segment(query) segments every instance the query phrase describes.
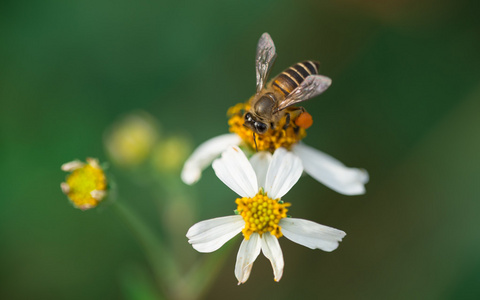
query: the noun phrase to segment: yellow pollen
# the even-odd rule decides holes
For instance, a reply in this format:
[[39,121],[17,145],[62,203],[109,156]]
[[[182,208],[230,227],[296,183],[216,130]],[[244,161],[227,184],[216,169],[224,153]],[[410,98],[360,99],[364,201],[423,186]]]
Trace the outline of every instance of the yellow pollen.
[[246,240],[248,240],[251,234],[255,232],[259,233],[261,235],[266,232],[270,232],[274,236],[278,238],[282,237],[281,227],[278,225],[281,219],[286,218],[287,208],[292,204],[288,203],[280,203],[278,199],[271,199],[265,194],[260,192],[252,198],[245,197],[236,199],[237,209],[238,213],[242,216],[246,224],[242,232]]
[[75,207],[84,210],[92,208],[98,205],[98,204],[104,197],[106,193],[107,185],[106,177],[101,167],[99,166],[97,161],[93,159],[87,159],[87,163],[73,170],[71,174],[67,176],[66,183],[66,190],[63,190]]
[[[295,118],[291,119],[287,128],[283,129],[286,122],[286,118],[283,118],[277,125],[275,129],[269,128],[265,134],[256,134],[256,142],[258,151],[269,151],[273,153],[277,148],[282,147],[289,149],[295,144],[301,140],[306,136],[306,130],[300,127],[295,124]],[[230,132],[236,133],[247,145],[253,149],[255,149],[255,144],[252,130],[244,126],[244,113],[250,109],[250,105],[248,103],[239,103],[229,109],[227,115],[230,117],[228,123]]]

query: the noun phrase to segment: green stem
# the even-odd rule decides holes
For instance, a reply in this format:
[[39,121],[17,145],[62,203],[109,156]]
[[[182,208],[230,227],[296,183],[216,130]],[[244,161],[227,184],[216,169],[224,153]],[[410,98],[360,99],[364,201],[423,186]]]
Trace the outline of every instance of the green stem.
[[153,269],[154,274],[162,288],[163,289],[170,292],[172,286],[175,286],[179,282],[181,277],[174,259],[171,254],[156,237],[156,236],[133,211],[117,200],[113,206],[117,212],[125,221],[132,231],[144,250],[145,254]]
[[177,286],[181,288],[185,299],[200,299],[208,290],[208,289],[214,281],[220,271],[231,251],[236,243],[232,240],[214,253],[210,254],[207,257],[191,267],[188,273],[185,277],[184,282],[185,286],[181,285]]

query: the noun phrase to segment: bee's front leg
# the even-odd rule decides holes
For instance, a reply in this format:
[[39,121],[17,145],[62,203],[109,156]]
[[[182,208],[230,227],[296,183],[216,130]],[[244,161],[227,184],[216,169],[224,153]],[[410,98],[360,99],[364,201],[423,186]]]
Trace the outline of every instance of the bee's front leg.
[[286,119],[285,123],[283,127],[283,130],[286,130],[288,128],[290,121],[291,118],[290,113],[286,113]]

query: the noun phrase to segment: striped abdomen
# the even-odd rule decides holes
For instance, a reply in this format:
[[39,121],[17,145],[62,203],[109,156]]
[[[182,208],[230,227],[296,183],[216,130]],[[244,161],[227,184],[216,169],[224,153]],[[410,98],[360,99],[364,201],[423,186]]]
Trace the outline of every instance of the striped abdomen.
[[302,83],[307,76],[312,75],[318,74],[319,63],[315,61],[303,61],[305,62],[298,63],[292,66],[277,76],[273,81],[273,87],[277,89],[281,92],[286,96]]

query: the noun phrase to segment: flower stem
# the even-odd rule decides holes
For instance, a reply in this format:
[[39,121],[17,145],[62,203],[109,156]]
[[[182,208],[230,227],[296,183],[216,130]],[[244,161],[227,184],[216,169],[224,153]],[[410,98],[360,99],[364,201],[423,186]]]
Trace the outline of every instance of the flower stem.
[[208,289],[214,281],[221,269],[235,244],[234,239],[233,239],[214,253],[202,260],[192,266],[184,278],[184,284],[177,286],[182,289],[183,299],[200,299],[208,290]]
[[153,269],[154,274],[161,288],[170,294],[171,292],[171,287],[178,283],[181,278],[178,267],[170,252],[164,246],[156,237],[156,236],[133,211],[117,200],[113,206],[115,210],[124,220],[130,228],[144,250],[145,254]]

